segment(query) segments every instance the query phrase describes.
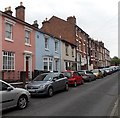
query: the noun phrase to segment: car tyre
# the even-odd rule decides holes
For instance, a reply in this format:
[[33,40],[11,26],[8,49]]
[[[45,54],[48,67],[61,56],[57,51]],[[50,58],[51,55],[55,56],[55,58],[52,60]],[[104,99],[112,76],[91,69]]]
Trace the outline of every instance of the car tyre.
[[18,100],[17,105],[18,109],[23,109],[27,107],[27,102],[28,104],[27,97],[25,96],[20,96]]
[[48,96],[51,97],[53,96],[53,88],[51,86],[48,90]]

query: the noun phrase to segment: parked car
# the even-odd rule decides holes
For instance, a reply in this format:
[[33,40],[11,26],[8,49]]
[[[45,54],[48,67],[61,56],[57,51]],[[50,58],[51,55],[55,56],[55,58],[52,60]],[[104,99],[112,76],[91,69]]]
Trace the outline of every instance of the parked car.
[[102,78],[103,76],[102,72],[98,69],[94,69],[90,71],[93,72],[93,73],[96,77],[98,79]]
[[84,82],[84,81],[81,75],[77,72],[68,70],[69,71],[65,71],[63,72],[64,76],[66,76],[68,79],[68,84],[70,85],[74,85],[75,87],[79,84],[83,84]]
[[64,90],[68,91],[69,87],[68,86],[68,80],[65,76],[64,78],[64,75],[60,73],[55,73],[52,72],[48,73],[44,73],[39,75],[26,85],[26,89],[30,92],[32,96],[35,95],[47,95],[51,97],[52,95],[53,97],[53,93],[60,90]]
[[112,70],[109,68],[104,68],[105,71],[107,75],[108,75],[112,74]]
[[101,68],[100,70],[102,73],[103,77],[107,76],[107,71],[106,73],[105,68]]
[[20,88],[16,88],[6,82],[2,80],[0,80],[0,87],[1,85],[0,90],[0,97],[1,95],[2,99],[0,99],[0,107],[1,105],[2,106],[2,110],[1,107],[0,108],[0,111],[3,110],[13,107],[17,107],[16,106],[20,109],[25,109],[23,108],[27,107],[29,101],[30,95],[30,94],[27,90]]
[[79,70],[78,72],[81,76],[82,74],[82,76],[85,82],[86,81],[91,81],[96,79],[96,77],[91,71],[87,70]]

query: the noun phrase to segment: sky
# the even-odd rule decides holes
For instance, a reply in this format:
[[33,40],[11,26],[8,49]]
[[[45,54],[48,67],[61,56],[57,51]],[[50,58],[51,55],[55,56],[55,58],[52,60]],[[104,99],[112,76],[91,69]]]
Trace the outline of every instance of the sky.
[[110,55],[111,57],[118,56],[118,4],[119,0],[0,0],[0,10],[4,12],[5,8],[11,6],[11,8],[13,12],[13,16],[15,16],[15,8],[20,5],[20,2],[22,2],[26,9],[25,10],[25,19],[27,23],[33,24],[34,21],[37,20],[39,25],[39,29],[42,25],[42,23],[46,18],[49,19],[54,15],[65,20],[70,16],[75,16],[76,18],[77,25],[85,31],[89,36],[95,40],[96,40],[104,42],[105,47],[110,51]]

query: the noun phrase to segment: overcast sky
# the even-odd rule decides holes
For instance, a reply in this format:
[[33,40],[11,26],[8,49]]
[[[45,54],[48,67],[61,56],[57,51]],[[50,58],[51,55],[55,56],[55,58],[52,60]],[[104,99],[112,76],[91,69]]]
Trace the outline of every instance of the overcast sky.
[[3,11],[4,11],[5,7],[7,7],[11,6],[13,12],[13,16],[15,16],[15,7],[19,6],[20,2],[23,2],[23,4],[26,8],[25,14],[26,14],[25,18],[28,23],[32,24],[34,20],[38,20],[39,25],[39,29],[42,25],[42,21],[46,19],[44,18],[51,18],[53,15],[63,19],[66,20],[68,16],[74,16],[76,17],[77,25],[90,35],[90,37],[95,39],[96,40],[103,41],[107,49],[110,50],[110,55],[111,57],[116,56],[118,56],[118,1],[120,0],[0,0],[0,10]]

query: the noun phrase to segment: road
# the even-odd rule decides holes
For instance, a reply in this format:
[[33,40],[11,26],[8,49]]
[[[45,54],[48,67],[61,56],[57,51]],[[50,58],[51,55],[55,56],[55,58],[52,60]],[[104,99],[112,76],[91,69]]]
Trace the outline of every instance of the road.
[[14,108],[15,109],[8,110],[4,112],[3,111],[3,116],[109,116],[114,106],[114,104],[118,96],[118,72],[111,75],[109,75],[101,79],[96,79],[98,80],[90,82],[83,84],[85,85],[80,85],[76,87],[70,87],[69,91],[67,92],[60,92],[56,94],[52,97],[35,97],[30,99],[30,102],[27,108],[23,110],[18,110]]

